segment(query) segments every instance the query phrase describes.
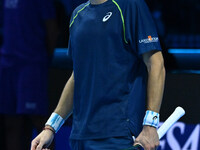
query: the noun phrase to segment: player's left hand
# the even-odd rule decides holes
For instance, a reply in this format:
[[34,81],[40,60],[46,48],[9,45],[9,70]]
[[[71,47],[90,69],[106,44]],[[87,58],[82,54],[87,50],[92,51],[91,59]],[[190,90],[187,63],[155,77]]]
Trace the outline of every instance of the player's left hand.
[[135,140],[134,145],[138,145],[137,144],[141,145],[144,149],[145,150],[156,150],[159,145],[159,139],[156,128],[149,126],[143,126],[143,130],[142,131],[139,135]]

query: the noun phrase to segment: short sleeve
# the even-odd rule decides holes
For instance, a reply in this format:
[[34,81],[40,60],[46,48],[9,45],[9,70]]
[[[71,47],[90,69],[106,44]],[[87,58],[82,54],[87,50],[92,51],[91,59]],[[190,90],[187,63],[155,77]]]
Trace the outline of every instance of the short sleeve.
[[125,11],[125,18],[126,34],[127,40],[129,43],[132,49],[139,55],[152,50],[161,50],[160,44],[158,36],[154,22],[150,12],[149,9],[144,1],[145,0],[126,0],[128,1],[126,7],[127,7]]
[[56,12],[54,0],[41,0],[39,1],[40,5],[39,8],[40,6],[40,11],[42,19],[46,20],[51,19],[57,18],[56,17]]

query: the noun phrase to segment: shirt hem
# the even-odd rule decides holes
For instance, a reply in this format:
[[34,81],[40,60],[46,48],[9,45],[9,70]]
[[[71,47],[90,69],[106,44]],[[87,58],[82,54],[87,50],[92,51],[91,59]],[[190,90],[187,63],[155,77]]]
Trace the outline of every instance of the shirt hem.
[[125,131],[124,132],[120,134],[118,133],[114,133],[107,135],[92,136],[88,135],[84,135],[72,134],[70,135],[70,139],[77,140],[84,140],[97,139],[101,139],[115,137],[127,136],[131,133],[127,133],[130,131],[127,130]]

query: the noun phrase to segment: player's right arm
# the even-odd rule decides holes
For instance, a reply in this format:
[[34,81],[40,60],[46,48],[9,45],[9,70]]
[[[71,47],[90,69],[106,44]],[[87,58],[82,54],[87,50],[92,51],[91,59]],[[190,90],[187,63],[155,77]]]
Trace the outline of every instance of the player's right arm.
[[[74,73],[72,73],[71,77],[69,79],[66,84],[62,93],[58,104],[54,112],[61,116],[63,118],[67,118],[72,112],[73,107],[73,103],[74,85]],[[44,130],[32,141],[31,146],[31,150],[42,150],[50,145],[53,140],[54,136],[54,132],[51,131],[55,130],[50,126],[47,127],[51,129],[52,130],[46,129]]]

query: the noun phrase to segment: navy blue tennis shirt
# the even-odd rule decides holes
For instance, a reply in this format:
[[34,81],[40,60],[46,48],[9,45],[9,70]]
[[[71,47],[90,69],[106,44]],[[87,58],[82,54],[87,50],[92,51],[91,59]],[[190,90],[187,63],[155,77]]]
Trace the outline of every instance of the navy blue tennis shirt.
[[147,70],[142,58],[142,54],[152,50],[161,50],[157,33],[151,16],[148,8],[143,0],[109,0],[104,3],[97,5],[92,5],[89,1],[77,7],[73,13],[70,25],[70,32],[69,51],[72,57],[75,82],[73,116],[73,125],[71,135],[71,139],[94,139],[118,136],[127,136],[131,133],[136,136],[139,134],[142,128],[142,122],[145,112],[146,107],[145,103],[146,99]]

